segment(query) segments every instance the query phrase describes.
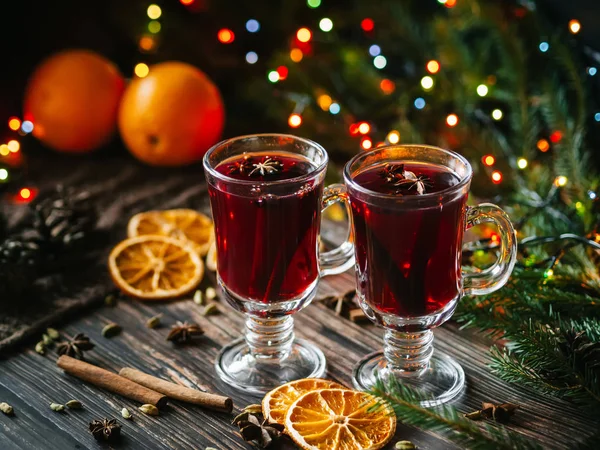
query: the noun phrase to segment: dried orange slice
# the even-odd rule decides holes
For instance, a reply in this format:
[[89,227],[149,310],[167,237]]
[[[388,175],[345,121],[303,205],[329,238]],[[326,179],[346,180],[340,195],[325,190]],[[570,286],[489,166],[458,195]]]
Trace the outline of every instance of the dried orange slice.
[[374,450],[381,448],[394,436],[396,425],[396,417],[392,408],[384,403],[378,404],[378,399],[370,394],[351,390],[329,389],[325,389],[307,393],[294,402],[288,410],[285,421],[286,432],[294,441],[297,445],[306,450],[363,450],[367,449]]
[[262,401],[262,408],[264,417],[272,423],[284,424],[287,411],[292,404],[305,393],[320,389],[346,389],[345,386],[330,380],[314,378],[306,378],[289,382],[278,387],[267,393]]
[[213,223],[211,219],[205,215],[190,209],[172,209],[174,210],[154,211],[150,211],[137,214],[132,217],[128,224],[128,238],[144,235],[159,235],[171,237],[180,240],[188,240],[193,242],[199,254],[203,257],[208,250],[213,239]]
[[194,248],[186,241],[180,241],[169,237],[154,235],[148,235],[127,239],[118,244],[111,252],[109,258],[109,270],[115,284],[125,293],[141,299],[158,300],[178,297],[190,292],[201,282],[204,272],[204,265]]
[[216,243],[217,242],[213,241],[207,253],[206,258],[206,267],[208,270],[215,271],[217,270],[217,252]]

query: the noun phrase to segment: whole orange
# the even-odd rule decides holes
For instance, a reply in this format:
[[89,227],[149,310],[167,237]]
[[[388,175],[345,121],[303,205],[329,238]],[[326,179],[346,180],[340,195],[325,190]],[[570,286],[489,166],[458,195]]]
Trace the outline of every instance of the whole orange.
[[124,79],[115,65],[105,58],[89,50],[67,50],[49,57],[38,66],[29,80],[24,101],[24,119],[34,122],[33,134],[46,145],[58,151],[77,153],[87,152],[98,148],[110,138],[115,129],[119,102],[125,87]]
[[126,90],[121,103],[118,122],[121,136],[131,153],[145,163],[158,166],[180,166],[200,160],[210,146],[217,142],[222,132],[224,123],[224,107],[218,89],[204,73],[195,67],[181,62],[165,62],[150,67],[149,75],[132,81]]

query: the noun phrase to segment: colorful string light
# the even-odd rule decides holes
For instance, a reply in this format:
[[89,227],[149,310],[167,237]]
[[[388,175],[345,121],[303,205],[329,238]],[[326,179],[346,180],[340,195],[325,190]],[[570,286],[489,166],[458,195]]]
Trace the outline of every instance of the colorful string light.
[[297,31],[296,36],[299,42],[306,43],[310,41],[312,37],[312,35],[311,31],[307,28],[301,28]]
[[162,27],[161,26],[160,22],[153,20],[148,23],[148,31],[153,34],[156,34],[160,32]]
[[320,6],[321,2],[321,0],[307,0],[307,3],[308,7],[313,8],[317,8]]
[[379,55],[375,57],[373,61],[374,66],[378,69],[383,69],[387,65],[387,61],[385,57],[381,55]]
[[392,81],[388,79],[382,79],[380,83],[380,88],[385,95],[389,95],[395,91],[395,83]]
[[503,176],[501,172],[499,171],[493,171],[491,177],[492,181],[494,184],[498,184],[502,182]]
[[537,143],[537,148],[542,152],[546,152],[550,149],[550,145],[548,141],[545,139],[539,139]]
[[358,127],[358,132],[363,135],[365,135],[369,133],[371,129],[371,126],[366,122],[361,122]]
[[579,21],[575,19],[573,19],[569,21],[569,29],[572,34],[577,34],[581,29],[581,25]]
[[268,80],[273,83],[275,83],[279,81],[280,77],[278,72],[276,71],[270,71],[267,76]]
[[317,102],[319,106],[323,111],[327,111],[333,102],[332,98],[329,95],[323,94],[318,97]]
[[525,169],[528,165],[528,161],[524,158],[519,158],[517,161],[517,165],[519,169]]
[[503,116],[503,112],[499,109],[494,109],[492,112],[492,118],[497,121],[501,120]]
[[333,23],[331,19],[327,18],[324,18],[320,20],[319,24],[319,28],[324,32],[328,32],[332,30],[333,28]]
[[446,124],[450,127],[454,127],[458,124],[459,120],[457,115],[455,114],[449,114],[446,119]]
[[162,12],[161,8],[157,5],[156,4],[152,4],[148,6],[147,10],[147,14],[150,19],[155,20],[161,17],[162,13]]
[[19,151],[20,147],[20,145],[18,141],[14,140],[10,140],[7,144],[7,146],[10,151],[11,152],[15,153]]
[[16,117],[11,117],[10,119],[9,117],[8,126],[10,130],[17,131],[21,126],[21,120]]
[[232,43],[235,39],[235,36],[232,30],[225,28],[219,30],[217,36],[219,41],[224,44],[228,44]]
[[246,27],[247,31],[251,33],[255,33],[259,31],[260,29],[260,25],[258,21],[254,19],[249,19],[246,23]]
[[334,103],[331,104],[329,108],[329,112],[334,115],[338,114],[339,113],[341,109],[340,105],[334,102]]
[[432,77],[428,76],[424,76],[421,80],[421,85],[423,89],[427,91],[432,89],[434,85],[434,81]]
[[440,69],[440,65],[438,61],[434,60],[430,60],[427,64],[426,67],[427,71],[432,74],[434,74],[438,73]]
[[566,176],[562,175],[555,177],[554,184],[558,187],[564,187],[568,183],[568,179]]
[[30,121],[29,120],[25,120],[24,122],[23,120],[21,127],[21,131],[26,134],[30,133],[32,132],[34,128],[34,124]]
[[374,21],[370,18],[366,18],[362,20],[360,25],[364,32],[369,32],[373,31],[374,27]]
[[426,103],[424,99],[420,97],[419,97],[415,99],[414,104],[415,108],[419,110],[421,110],[426,107]]
[[369,150],[371,147],[372,149],[373,144],[372,140],[369,137],[365,136],[361,141],[361,147],[365,150]]
[[495,157],[492,155],[484,155],[486,156],[482,157],[482,162],[487,166],[493,166],[495,162]]
[[299,114],[295,113],[294,113],[290,115],[288,119],[288,123],[291,128],[298,128],[302,123],[302,118]]
[[6,169],[2,168],[0,168],[0,181],[6,181],[8,178],[9,173],[8,172]]
[[290,52],[290,59],[294,62],[298,63],[299,62],[303,59],[303,51],[297,48],[293,48]]
[[142,78],[146,77],[149,73],[149,68],[147,64],[143,63],[138,63],[134,68],[134,72],[137,77]]
[[550,47],[548,43],[544,41],[539,44],[539,50],[544,53],[548,51]]
[[400,134],[398,131],[394,130],[393,130],[389,132],[386,138],[389,143],[392,144],[397,144],[400,140]]
[[369,54],[374,57],[380,55],[381,53],[381,49],[379,45],[374,44],[369,47]]
[[255,64],[258,60],[258,56],[256,52],[252,51],[251,51],[247,53],[245,58],[247,63],[250,64]]
[[478,95],[481,97],[485,97],[488,93],[489,89],[488,88],[485,84],[480,84],[477,88],[476,90]]

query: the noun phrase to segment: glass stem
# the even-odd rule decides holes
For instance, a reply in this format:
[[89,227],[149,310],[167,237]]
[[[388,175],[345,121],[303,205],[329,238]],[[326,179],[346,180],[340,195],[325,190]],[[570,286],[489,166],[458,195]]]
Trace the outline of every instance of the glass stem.
[[433,340],[434,336],[431,330],[420,332],[402,332],[386,329],[384,337],[384,354],[390,369],[401,372],[407,376],[417,376],[428,367],[429,361],[433,353]]
[[283,359],[289,355],[294,339],[294,322],[292,316],[288,316],[273,318],[261,318],[253,316],[248,316],[246,320],[246,328],[245,339],[250,349],[251,353],[255,358],[272,359]]

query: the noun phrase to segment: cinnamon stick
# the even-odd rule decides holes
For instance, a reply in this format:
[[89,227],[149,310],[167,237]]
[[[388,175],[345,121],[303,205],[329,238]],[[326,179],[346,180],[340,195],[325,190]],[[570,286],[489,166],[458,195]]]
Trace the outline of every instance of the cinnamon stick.
[[120,370],[119,375],[146,387],[166,395],[171,398],[185,402],[194,404],[215,410],[228,413],[232,411],[233,403],[231,398],[214,394],[204,392],[176,384],[153,376],[132,368],[124,368]]
[[65,355],[61,355],[57,361],[57,365],[67,373],[83,380],[117,394],[144,404],[151,404],[160,407],[165,405],[168,400],[166,396],[114,373],[80,360]]

